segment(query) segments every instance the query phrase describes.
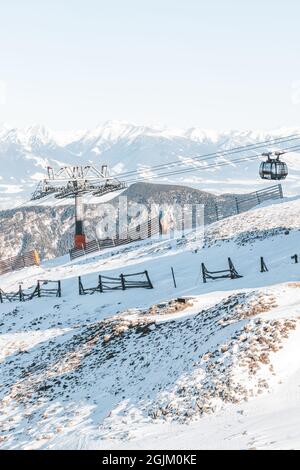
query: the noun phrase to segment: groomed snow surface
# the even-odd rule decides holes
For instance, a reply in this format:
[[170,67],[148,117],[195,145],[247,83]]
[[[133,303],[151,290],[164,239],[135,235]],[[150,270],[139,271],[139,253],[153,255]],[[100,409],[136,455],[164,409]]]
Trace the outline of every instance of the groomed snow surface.
[[[36,299],[22,303],[5,303],[1,305],[0,335],[0,448],[7,449],[281,449],[300,448],[300,263],[296,265],[290,257],[300,251],[300,200],[296,198],[260,208],[227,219],[207,227],[203,242],[202,233],[190,234],[186,239],[145,241],[120,249],[106,250],[102,254],[71,262],[66,257],[46,262],[40,266],[0,277],[0,288],[7,292],[17,290],[20,281],[25,289],[33,287],[38,279],[62,280],[62,297]],[[87,287],[96,286],[99,273],[110,276],[144,271],[148,271],[155,289],[133,289],[78,296],[78,275]],[[242,278],[202,282],[201,261],[210,271],[226,269],[229,255]],[[264,257],[269,272],[260,273],[260,256]],[[171,265],[175,272],[177,288],[172,284]]]

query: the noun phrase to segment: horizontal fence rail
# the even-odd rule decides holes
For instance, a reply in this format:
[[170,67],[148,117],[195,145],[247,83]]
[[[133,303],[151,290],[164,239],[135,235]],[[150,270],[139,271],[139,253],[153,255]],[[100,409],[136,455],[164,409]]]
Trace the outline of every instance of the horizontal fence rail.
[[147,270],[142,272],[129,274],[122,274],[118,277],[113,277],[98,275],[98,283],[95,287],[91,287],[87,288],[83,286],[82,279],[80,275],[78,279],[79,291],[79,295],[93,294],[96,292],[102,293],[106,291],[120,290],[124,290],[132,288],[141,288],[152,289],[153,285],[151,281]]

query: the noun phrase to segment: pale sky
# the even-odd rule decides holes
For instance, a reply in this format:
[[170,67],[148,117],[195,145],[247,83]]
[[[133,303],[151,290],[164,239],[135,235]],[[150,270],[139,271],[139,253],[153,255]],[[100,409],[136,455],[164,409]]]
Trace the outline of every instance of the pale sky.
[[0,122],[15,126],[27,126],[37,122],[56,129],[89,128],[109,119],[124,120],[139,124],[165,124],[172,127],[199,127],[217,129],[268,129],[284,126],[300,126],[300,2],[296,0],[206,0],[8,0],[0,0]]

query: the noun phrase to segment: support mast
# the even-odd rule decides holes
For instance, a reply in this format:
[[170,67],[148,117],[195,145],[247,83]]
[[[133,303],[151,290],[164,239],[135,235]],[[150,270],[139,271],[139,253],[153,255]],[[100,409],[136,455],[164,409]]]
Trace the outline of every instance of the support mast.
[[86,240],[84,232],[84,215],[83,194],[91,194],[99,197],[103,195],[118,190],[126,189],[126,184],[121,182],[114,177],[108,175],[107,165],[102,165],[101,171],[92,165],[86,166],[67,166],[61,167],[56,173],[51,166],[47,168],[47,177],[42,181],[39,184],[31,199],[36,200],[52,194],[59,199],[74,198],[75,202],[75,233],[74,244],[75,248],[84,248],[86,244]]
[[86,240],[84,232],[84,224],[83,226],[84,217],[83,200],[82,195],[78,194],[75,194],[75,230],[74,247],[77,248],[85,248]]

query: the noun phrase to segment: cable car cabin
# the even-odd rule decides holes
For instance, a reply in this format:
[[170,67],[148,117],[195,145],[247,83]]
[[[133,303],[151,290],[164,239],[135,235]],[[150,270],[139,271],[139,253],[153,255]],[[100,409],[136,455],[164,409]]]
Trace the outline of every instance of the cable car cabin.
[[286,163],[280,160],[279,156],[283,153],[275,153],[276,157],[274,158],[271,157],[272,154],[262,154],[268,157],[267,160],[261,163],[259,171],[260,177],[263,179],[274,180],[278,180],[285,179],[288,174],[288,168]]

